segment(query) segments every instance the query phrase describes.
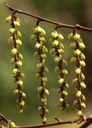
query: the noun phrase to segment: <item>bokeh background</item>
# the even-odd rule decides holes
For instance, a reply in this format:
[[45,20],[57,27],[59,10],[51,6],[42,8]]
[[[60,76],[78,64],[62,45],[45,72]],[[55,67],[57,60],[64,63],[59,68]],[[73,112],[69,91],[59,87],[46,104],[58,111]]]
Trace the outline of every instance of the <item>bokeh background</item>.
[[[5,17],[6,17],[11,13],[4,5],[5,0],[0,0],[0,113],[2,113],[9,119],[11,119],[16,122],[17,125],[23,125],[36,124],[41,123],[40,114],[37,109],[37,108],[39,104],[39,99],[37,99],[37,86],[39,85],[39,81],[35,78],[35,74],[37,71],[36,66],[37,60],[38,59],[33,57],[33,54],[35,50],[34,47],[35,42],[34,42],[30,40],[30,36],[32,33],[33,28],[35,25],[37,20],[30,17],[19,14],[16,15],[21,19],[21,24],[20,31],[22,32],[22,36],[23,46],[21,49],[21,53],[22,53],[24,57],[22,71],[25,73],[26,77],[24,81],[24,89],[27,95],[26,102],[26,110],[23,114],[19,114],[18,111],[18,106],[15,102],[15,100],[16,96],[14,96],[13,91],[16,87],[16,86],[13,82],[12,75],[12,71],[13,67],[10,63],[11,55],[10,50],[11,52],[11,46],[8,42],[9,32],[8,32],[10,27],[9,25],[5,23]],[[71,24],[79,24],[83,26],[92,27],[92,1],[90,0],[6,0],[6,2],[10,4],[12,6],[43,17],[57,21],[62,23]],[[65,53],[64,57],[68,62],[68,66],[67,68],[69,72],[69,74],[66,79],[69,83],[70,86],[68,100],[70,103],[70,107],[64,111],[62,113],[59,109],[59,104],[58,102],[59,96],[57,92],[58,85],[57,82],[58,77],[53,70],[55,66],[53,59],[54,56],[48,54],[48,59],[46,63],[48,67],[50,72],[47,76],[48,77],[48,81],[47,88],[49,89],[50,93],[48,97],[48,106],[50,110],[50,112],[47,116],[48,120],[48,122],[52,122],[54,121],[54,117],[58,117],[62,119],[72,119],[77,117],[76,114],[76,109],[77,108],[72,105],[73,101],[75,98],[75,87],[71,82],[74,77],[74,65],[70,63],[70,59],[72,55],[72,53],[69,47],[69,43],[70,43],[67,37],[67,35],[73,30],[66,28],[60,28],[59,31],[63,34],[65,38],[64,42],[65,48]],[[84,111],[84,112],[87,116],[91,114],[92,108],[92,32],[82,31],[78,31],[81,35],[86,46],[86,48],[84,52],[86,56],[86,67],[84,71],[86,78],[85,82],[87,86],[86,90],[84,90],[84,92],[86,96],[86,101],[87,107]],[[48,23],[40,23],[41,26],[45,29],[47,33],[46,37],[47,41],[46,45],[50,50],[51,46],[49,40],[50,34],[56,26]],[[78,125],[65,125],[64,127],[66,128],[70,126],[72,128],[78,128]],[[55,128],[61,128],[64,126],[55,126]],[[92,127],[91,125],[90,128]]]

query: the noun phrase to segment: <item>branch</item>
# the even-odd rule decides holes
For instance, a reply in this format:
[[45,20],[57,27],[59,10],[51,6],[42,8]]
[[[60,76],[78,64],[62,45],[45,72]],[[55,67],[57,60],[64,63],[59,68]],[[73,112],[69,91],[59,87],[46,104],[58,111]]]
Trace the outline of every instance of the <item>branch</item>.
[[79,127],[82,128],[86,128],[90,125],[92,124],[92,115],[88,117],[85,123],[81,126]]
[[6,2],[4,3],[7,8],[11,11],[16,11],[16,13],[18,13],[26,15],[34,18],[40,20],[38,21],[42,21],[47,22],[53,24],[58,26],[56,27],[61,27],[70,28],[74,28],[76,26],[77,29],[82,30],[88,31],[92,31],[92,28],[84,27],[78,24],[74,25],[71,25],[58,22],[48,19],[42,17],[29,13],[25,11],[19,10],[21,9],[16,9],[12,7],[8,4]]
[[[57,122],[49,123],[44,125],[44,124],[33,125],[25,126],[17,126],[17,128],[36,128],[49,127],[47,126],[51,127],[49,126],[54,126],[66,124],[73,124],[78,122],[79,120],[80,119],[70,120],[64,120],[66,121],[62,120],[58,119],[60,120]],[[57,118],[56,119],[57,121]]]

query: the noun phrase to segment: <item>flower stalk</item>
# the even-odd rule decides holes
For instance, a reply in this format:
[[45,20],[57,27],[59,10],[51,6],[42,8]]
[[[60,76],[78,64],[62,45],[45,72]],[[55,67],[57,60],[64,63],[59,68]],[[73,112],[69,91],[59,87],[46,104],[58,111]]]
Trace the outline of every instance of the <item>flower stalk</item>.
[[25,104],[24,97],[26,97],[26,94],[22,91],[23,87],[23,83],[22,78],[26,77],[25,76],[24,73],[21,72],[22,62],[23,56],[19,51],[21,45],[22,47],[22,41],[20,40],[21,34],[19,30],[18,31],[18,27],[20,27],[20,19],[15,16],[15,12],[13,12],[12,15],[10,15],[5,19],[7,23],[9,23],[11,27],[9,30],[10,36],[8,40],[9,43],[12,44],[12,48],[11,52],[12,56],[10,63],[13,64],[14,64],[14,68],[12,72],[14,76],[14,83],[18,84],[17,85],[16,89],[14,90],[14,94],[18,95],[17,96],[16,100],[17,102],[18,104],[19,102],[20,107],[20,111],[18,112],[23,112],[25,107]]

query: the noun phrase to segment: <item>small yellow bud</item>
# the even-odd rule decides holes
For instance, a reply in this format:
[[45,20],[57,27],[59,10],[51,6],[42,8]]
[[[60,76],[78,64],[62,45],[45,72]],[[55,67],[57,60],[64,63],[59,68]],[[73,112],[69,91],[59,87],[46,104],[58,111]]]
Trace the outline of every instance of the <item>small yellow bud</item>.
[[80,75],[80,76],[82,80],[85,80],[85,76],[82,72]]
[[57,63],[59,62],[61,58],[59,57],[55,57],[54,61]]
[[64,39],[63,35],[59,33],[58,35],[58,39],[63,40]]
[[23,59],[23,55],[21,54],[17,54],[19,55],[19,59]]
[[63,69],[62,72],[65,76],[66,75],[68,74],[68,71],[65,69]]
[[75,78],[72,80],[72,83],[76,83],[78,80],[79,79]]
[[40,43],[36,43],[35,48],[39,49],[41,45]]
[[67,96],[68,94],[69,93],[64,90],[63,93],[63,95]]
[[20,22],[18,21],[14,21],[14,23],[15,27],[19,27],[20,26]]
[[83,102],[82,101],[81,106],[82,108],[86,108],[86,104]]
[[15,48],[14,47],[11,51],[11,52],[14,56],[17,52],[17,49]]
[[18,36],[16,37],[21,37],[22,35],[20,31],[17,31],[16,35]]
[[23,78],[25,78],[25,74],[24,73],[20,73],[20,77]]
[[85,44],[83,42],[79,42],[79,48],[84,49],[85,48]]
[[22,93],[22,97],[26,97],[26,95],[23,91]]
[[81,53],[82,52],[78,49],[77,49],[75,50],[74,51],[74,55],[80,55]]
[[11,35],[8,40],[9,43],[12,43],[13,41],[13,37]]
[[64,81],[63,77],[62,79],[61,77],[58,81],[59,84],[62,84]]
[[70,60],[70,62],[76,62],[76,57],[72,57]]
[[12,34],[16,31],[15,28],[11,28],[10,27],[9,32]]
[[76,33],[76,34],[72,37],[76,40],[80,39],[80,35]]
[[63,54],[64,52],[64,50],[60,48],[61,49],[58,49],[59,54]]
[[10,123],[9,121],[9,124],[10,128],[16,128],[16,127],[15,123],[11,121]]
[[47,123],[47,120],[45,116],[42,120],[44,125],[45,124]]
[[25,102],[23,101],[21,101],[20,104],[20,106],[25,106]]
[[80,74],[81,73],[81,69],[80,68],[76,68],[75,71],[76,74]]
[[22,41],[20,39],[16,39],[16,43],[19,47],[20,46],[22,45]]
[[18,71],[17,67],[16,69],[15,67],[12,72],[14,73],[12,74],[16,74]]
[[83,81],[82,83],[81,81],[80,86],[85,89],[86,87],[86,85]]
[[70,44],[70,48],[76,48],[76,42],[74,42]]
[[62,98],[60,98],[59,101],[61,103],[65,100]]
[[81,52],[80,56],[83,61],[85,59],[85,55],[82,53]]
[[12,22],[11,21],[11,14],[10,16],[6,17],[5,21],[8,23]]
[[82,95],[81,91],[77,91],[76,93],[76,97],[80,97]]
[[68,39],[72,39],[73,37],[73,33],[69,33],[71,34],[68,34]]
[[48,50],[44,45],[42,48],[42,52],[45,53],[49,52],[48,51]]
[[54,40],[52,43],[53,46],[55,46],[59,45],[59,41],[58,40]]
[[20,68],[22,66],[22,62],[20,61],[18,61],[17,64]]
[[80,61],[79,62],[82,67],[84,67],[86,66],[86,63],[82,60]]
[[14,92],[14,94],[18,94],[19,90],[17,89],[15,89]]
[[49,95],[49,93],[48,88],[47,90],[46,88],[44,93],[47,95]]
[[58,36],[58,32],[57,31],[53,31],[51,34],[52,39],[53,38],[57,38]]
[[54,54],[55,52],[55,48],[52,48],[50,51],[51,54]]
[[59,67],[57,65],[54,70],[56,72],[60,71],[59,70]]
[[23,82],[24,81],[20,80],[16,82],[18,83],[17,84],[21,86],[23,86]]
[[80,109],[77,113],[78,116],[81,116],[82,115],[82,111]]

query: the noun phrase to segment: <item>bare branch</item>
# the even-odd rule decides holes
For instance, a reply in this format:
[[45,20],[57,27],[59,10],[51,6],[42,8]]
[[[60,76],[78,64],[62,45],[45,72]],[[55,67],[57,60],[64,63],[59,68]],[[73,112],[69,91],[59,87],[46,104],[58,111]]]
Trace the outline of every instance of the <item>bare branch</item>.
[[[71,25],[58,22],[48,19],[42,17],[29,13],[28,12],[17,9],[16,9],[12,7],[8,4],[6,2],[4,3],[7,8],[11,11],[16,11],[18,13],[26,15],[34,18],[40,20],[38,21],[42,21],[50,23],[58,26],[59,27],[72,28],[76,27],[74,26],[76,25]],[[77,29],[82,30],[88,31],[92,31],[92,28],[84,27],[78,24],[76,24]]]

